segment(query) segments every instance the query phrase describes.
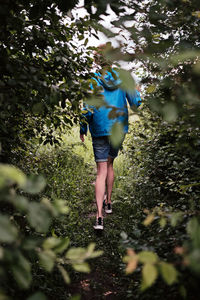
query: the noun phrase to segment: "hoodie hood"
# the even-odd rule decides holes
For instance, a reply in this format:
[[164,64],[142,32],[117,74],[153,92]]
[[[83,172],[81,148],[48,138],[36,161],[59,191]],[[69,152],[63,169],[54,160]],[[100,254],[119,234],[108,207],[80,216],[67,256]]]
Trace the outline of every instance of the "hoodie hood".
[[121,81],[118,74],[115,70],[112,69],[112,71],[106,71],[106,75],[105,73],[104,77],[99,73],[95,73],[96,78],[95,78],[101,86],[103,86],[104,89],[112,91],[118,89],[121,83]]

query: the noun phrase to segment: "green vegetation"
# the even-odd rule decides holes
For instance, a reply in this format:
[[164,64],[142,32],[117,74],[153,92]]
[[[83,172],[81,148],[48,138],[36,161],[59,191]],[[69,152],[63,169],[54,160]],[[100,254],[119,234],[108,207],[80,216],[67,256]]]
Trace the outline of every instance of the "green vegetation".
[[[9,1],[0,3],[0,89],[0,278],[0,299],[26,299],[30,300],[59,299],[183,299],[196,300],[199,293],[200,261],[200,206],[199,199],[200,185],[199,150],[200,142],[199,132],[200,122],[199,108],[200,98],[199,82],[200,76],[200,25],[199,0],[139,1],[85,0],[84,6],[89,15],[78,20],[70,16],[70,11],[78,1],[51,0]],[[123,59],[133,64],[132,70],[141,78],[143,104],[138,110],[132,113],[130,131],[125,140],[123,149],[115,164],[116,179],[113,194],[113,215],[105,217],[105,231],[100,235],[96,235],[93,228],[96,210],[94,196],[95,165],[93,159],[91,140],[88,135],[85,144],[80,142],[78,126],[81,103],[89,97],[88,103],[101,105],[96,86],[93,94],[89,91],[92,63],[91,52],[95,47],[88,47],[88,38],[99,29],[110,38],[115,37],[114,33],[100,24],[101,15],[105,14],[108,2],[118,17],[113,23],[122,33],[124,29],[128,34],[119,48],[112,49],[108,43],[104,53],[108,60],[115,63]],[[134,82],[128,71],[119,70],[124,89]],[[118,141],[119,137],[113,127],[113,140]],[[91,9],[92,4],[97,10]]]
[[[85,299],[95,297],[100,299],[109,292],[111,297],[143,299],[164,297],[167,288],[168,294],[167,299],[174,298],[178,299],[185,295],[187,299],[195,299],[195,294],[198,290],[198,249],[199,227],[197,219],[193,217],[199,209],[197,200],[198,194],[198,185],[189,186],[184,184],[180,174],[181,186],[185,186],[190,190],[179,191],[177,187],[179,182],[176,172],[176,164],[171,163],[172,156],[169,151],[173,151],[173,161],[175,161],[174,147],[167,147],[168,153],[164,167],[168,175],[175,172],[176,184],[160,178],[160,170],[162,161],[159,153],[163,151],[159,141],[166,149],[166,140],[172,137],[167,135],[163,142],[163,136],[158,139],[158,127],[162,126],[166,127],[166,123],[157,118],[157,123],[153,121],[154,129],[150,130],[151,114],[143,107],[140,112],[140,120],[133,123],[131,127],[131,132],[126,138],[123,149],[115,163],[116,180],[113,195],[113,215],[105,217],[105,232],[101,235],[96,235],[92,226],[94,222],[96,210],[94,195],[95,163],[91,161],[92,149],[89,136],[86,141],[86,150],[84,145],[79,143],[78,128],[74,128],[72,136],[64,135],[61,149],[41,145],[39,149],[34,147],[23,153],[16,163],[26,174],[33,173],[42,174],[46,179],[46,187],[43,178],[29,178],[25,188],[24,182],[26,178],[20,171],[10,170],[4,171],[4,181],[9,179],[9,186],[5,187],[5,181],[1,184],[7,200],[6,212],[12,214],[12,218],[7,220],[1,219],[2,229],[1,237],[8,240],[2,240],[3,245],[8,244],[9,248],[2,249],[2,258],[6,269],[2,269],[4,275],[3,288],[11,298],[19,299],[23,290],[23,295],[29,295],[40,291],[49,299],[65,299],[78,292]],[[192,167],[193,160],[184,157],[183,162],[188,162],[182,168],[186,173],[193,171],[188,166]],[[16,277],[12,280],[12,273],[8,272],[8,264],[18,271]],[[13,185],[16,181],[20,188],[20,195],[13,193]],[[102,254],[88,265],[85,259],[97,257]],[[98,252],[92,252],[95,242]],[[152,287],[141,294],[141,287],[143,291],[152,284]],[[9,261],[7,252],[13,254]],[[152,147],[152,151],[147,151],[147,146]],[[24,218],[27,209],[31,212]],[[167,132],[172,127],[168,124]],[[3,205],[5,212],[5,197]],[[76,271],[85,272],[82,275]],[[18,234],[13,227],[17,227]],[[19,260],[16,265],[16,256]],[[18,288],[15,283],[17,279]]]
[[[81,220],[79,217],[80,209],[84,214],[83,199],[89,202],[91,197],[89,180],[83,166],[84,162],[83,159],[72,153],[72,149],[69,145],[61,150],[50,149],[45,146],[42,149],[30,148],[18,157],[18,161],[14,162],[24,171],[22,171],[12,165],[0,164],[1,184],[1,209],[2,213],[0,217],[1,229],[1,275],[3,279],[1,283],[1,298],[6,298],[5,291],[16,300],[22,296],[20,291],[30,289],[28,293],[40,290],[44,290],[45,294],[51,298],[56,292],[55,288],[48,290],[51,287],[41,288],[41,276],[48,282],[49,272],[53,271],[62,283],[64,289],[65,284],[69,284],[71,280],[68,271],[70,272],[70,265],[76,271],[89,273],[90,268],[86,260],[97,257],[102,254],[102,251],[94,251],[95,245],[92,240],[87,244],[80,242],[81,236],[77,239],[73,239],[77,224],[81,226]],[[69,294],[67,290],[64,295],[65,299]],[[44,175],[30,175],[36,173]],[[84,244],[85,248],[79,246]]]

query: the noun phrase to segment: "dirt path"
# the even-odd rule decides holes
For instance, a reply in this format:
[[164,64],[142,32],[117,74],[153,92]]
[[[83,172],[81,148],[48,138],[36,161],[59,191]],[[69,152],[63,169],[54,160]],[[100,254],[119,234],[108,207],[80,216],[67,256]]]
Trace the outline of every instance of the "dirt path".
[[104,222],[105,224],[103,232],[96,231],[92,228],[95,221],[96,215],[96,203],[94,199],[93,202],[88,206],[86,211],[85,218],[87,222],[86,226],[90,232],[92,241],[96,243],[96,249],[104,251],[104,255],[90,262],[91,269],[91,273],[87,274],[79,274],[76,281],[74,279],[70,287],[70,291],[72,295],[78,294],[81,296],[80,300],[105,299],[124,299],[125,294],[126,286],[128,282],[123,270],[119,270],[119,266],[116,264],[120,262],[119,255],[115,256],[115,252],[119,251],[117,249],[120,233],[118,230],[118,237],[117,235],[113,238],[109,235],[112,234],[112,228],[115,228],[117,224],[115,224],[117,217],[116,215],[106,215],[104,212]]
[[114,281],[115,274],[111,272],[106,271],[106,269],[103,273],[101,268],[99,268],[87,275],[83,275],[82,279],[78,282],[74,283],[71,287],[71,290],[72,294],[80,294],[82,300],[103,299],[120,299],[120,295],[119,297],[120,292],[119,287],[117,287]]

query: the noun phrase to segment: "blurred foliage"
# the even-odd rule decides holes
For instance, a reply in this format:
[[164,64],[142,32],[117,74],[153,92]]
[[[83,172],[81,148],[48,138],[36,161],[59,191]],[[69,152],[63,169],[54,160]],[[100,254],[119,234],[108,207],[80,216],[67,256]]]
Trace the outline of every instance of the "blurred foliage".
[[[112,49],[109,47],[104,51],[107,57],[114,62],[120,59],[136,63],[131,67],[134,72],[142,78],[141,82],[145,88],[145,99],[149,104],[151,108],[163,116],[165,120],[174,122],[179,115],[188,117],[187,121],[191,123],[192,128],[199,124],[200,117],[199,112],[199,81],[200,77],[199,58],[200,51],[199,47],[200,43],[200,34],[199,1],[195,0],[157,1],[122,1],[124,0],[114,1],[111,0],[106,3],[99,1],[86,1],[86,8],[88,3],[93,4],[97,9],[96,13],[91,14],[91,18],[98,19],[100,14],[106,13],[107,3],[117,15],[116,21],[111,22],[122,34],[126,32],[126,39],[124,39],[119,48]],[[98,24],[98,30],[108,34],[110,30]],[[142,71],[138,73],[137,67],[141,67]],[[117,38],[116,34],[112,35]]]
[[[68,285],[71,281],[69,271],[72,272],[70,266],[77,272],[90,272],[90,267],[86,260],[102,255],[102,251],[94,251],[95,243],[91,243],[86,247],[79,247],[71,242],[69,237],[71,233],[67,231],[68,233],[58,231],[57,227],[61,228],[60,221],[61,218],[67,218],[69,226],[72,226],[72,221],[76,216],[75,212],[70,210],[71,202],[73,198],[73,192],[76,188],[76,196],[78,196],[78,192],[76,180],[80,180],[80,163],[82,167],[83,160],[74,155],[69,155],[70,149],[61,152],[48,149],[41,153],[29,155],[30,147],[28,151],[24,151],[19,157],[17,162],[13,161],[24,169],[29,176],[27,176],[18,168],[12,165],[0,164],[0,207],[1,211],[0,218],[0,265],[1,287],[1,297],[8,297],[8,299],[20,299],[20,290],[27,290],[24,295],[29,295],[32,291],[41,289],[40,284],[40,276],[48,276],[49,272],[56,273],[60,272],[64,282]],[[63,176],[72,166],[74,171],[71,178],[68,175],[64,187]],[[39,299],[46,299],[44,295],[49,290],[44,288]],[[47,182],[42,175],[30,175],[39,172],[46,176]],[[55,159],[50,160],[51,157]]]
[[[111,23],[122,32],[128,32],[123,43],[116,49],[107,48],[105,52],[107,59],[114,62],[124,60],[134,63],[131,71],[142,77],[143,105],[126,141],[124,155],[123,176],[118,178],[114,206],[118,217],[108,230],[107,241],[113,241],[107,253],[111,262],[112,258],[115,263],[124,256],[124,261],[127,274],[134,272],[135,283],[130,283],[126,296],[138,299],[159,299],[164,296],[177,295],[174,289],[179,288],[181,296],[190,299],[195,299],[192,293],[199,292],[200,256],[200,233],[199,206],[200,172],[199,168],[200,144],[199,130],[200,114],[200,63],[199,59],[200,29],[199,0],[128,1],[122,0],[97,1],[85,0],[84,6],[90,15],[77,21],[72,18],[68,21],[69,11],[76,5],[77,1],[52,1],[48,0],[16,1],[1,1],[0,8],[1,37],[0,46],[0,120],[1,158],[6,162],[13,163],[0,166],[1,211],[0,220],[0,254],[1,298],[6,299],[4,292],[13,297],[23,289],[28,289],[26,295],[36,292],[27,299],[45,299],[44,294],[55,295],[60,287],[48,287],[48,280],[54,282],[55,276],[59,280],[55,268],[62,274],[65,282],[69,283],[72,271],[89,272],[89,266],[85,260],[102,254],[94,250],[94,244],[86,245],[86,241],[90,240],[89,231],[76,234],[77,226],[81,227],[80,213],[84,220],[85,208],[81,201],[83,197],[90,204],[92,194],[84,170],[89,167],[71,153],[72,149],[59,149],[46,148],[43,154],[37,152],[38,144],[61,144],[61,132],[78,122],[79,102],[88,96],[88,80],[92,62],[89,53],[94,48],[87,47],[88,39],[83,38],[85,31],[100,30],[110,38],[116,37],[112,30],[104,27],[98,22],[102,14],[107,15],[107,3],[117,15],[117,19]],[[131,82],[129,72],[121,71],[124,83]],[[74,37],[82,44],[83,48],[73,43]],[[118,234],[123,227],[121,247]],[[140,281],[143,294],[136,291]],[[170,287],[164,288],[160,276]],[[66,269],[66,265],[74,266],[71,270]],[[126,256],[123,248],[129,248]],[[68,245],[73,239],[72,248]],[[106,251],[109,243],[104,244]],[[44,276],[47,286],[43,285]],[[67,291],[62,297],[69,296]],[[103,245],[97,238],[98,245]],[[40,288],[44,293],[37,292]],[[137,71],[138,65],[142,71]]]
[[200,249],[199,238],[199,213],[200,209],[199,196],[200,189],[199,180],[200,171],[199,166],[199,131],[191,131],[191,124],[180,117],[172,124],[162,120],[156,113],[152,113],[145,104],[142,109],[138,114],[138,119],[131,127],[131,133],[126,139],[126,145],[124,152],[129,170],[125,179],[126,191],[133,205],[138,212],[138,218],[143,225],[143,231],[145,226],[150,236],[150,241],[146,245],[147,249],[153,249],[152,255],[158,253],[160,259],[153,263],[153,266],[147,266],[140,259],[141,250],[130,243],[136,253],[129,249],[128,256],[124,258],[127,263],[127,274],[139,269],[138,262],[143,263],[141,288],[143,290],[152,285],[160,274],[166,283],[170,284],[178,282],[183,284],[190,294],[190,286],[185,282],[188,277],[195,282],[200,275],[199,270],[200,263],[199,258]]
[[132,273],[137,267],[138,263],[142,263],[143,264],[142,271],[142,278],[141,289],[142,291],[146,289],[152,285],[155,281],[160,273],[166,283],[170,285],[176,282],[178,273],[173,265],[159,260],[158,256],[153,252],[149,251],[144,251],[138,252],[140,253],[136,255],[134,251],[132,249],[128,249],[127,252],[127,256],[124,257],[124,262],[126,262],[127,263],[126,272],[128,274]]

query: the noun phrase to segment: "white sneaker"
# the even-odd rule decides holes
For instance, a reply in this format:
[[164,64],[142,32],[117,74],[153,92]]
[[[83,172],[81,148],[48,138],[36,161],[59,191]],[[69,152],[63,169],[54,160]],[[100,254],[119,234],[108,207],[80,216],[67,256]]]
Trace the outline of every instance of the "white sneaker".
[[100,217],[96,219],[96,224],[93,226],[95,230],[103,230],[103,219],[104,218]]
[[107,214],[111,214],[112,212],[112,208],[111,203],[108,203],[105,209],[105,211]]

